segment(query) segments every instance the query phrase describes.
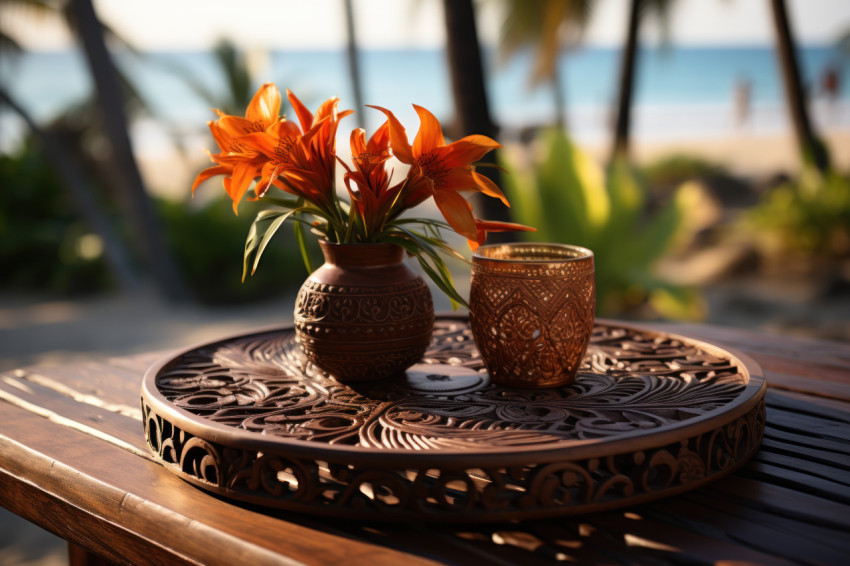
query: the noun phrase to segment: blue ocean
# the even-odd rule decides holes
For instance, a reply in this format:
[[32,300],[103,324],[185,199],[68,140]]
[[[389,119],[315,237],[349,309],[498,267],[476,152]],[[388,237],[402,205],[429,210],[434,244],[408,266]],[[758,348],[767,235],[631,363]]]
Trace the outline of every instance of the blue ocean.
[[[637,138],[669,139],[728,135],[740,127],[735,114],[734,95],[737,84],[746,83],[750,94],[747,127],[753,132],[774,133],[787,128],[781,77],[775,54],[771,47],[742,47],[706,48],[669,46],[645,48],[639,54],[633,129]],[[192,77],[214,92],[224,92],[224,79],[212,54],[203,52],[153,52],[140,56],[121,52],[115,57],[154,111],[154,115],[135,122],[133,133],[139,151],[156,151],[162,144],[164,127],[188,137],[204,135],[206,121],[213,117],[208,104],[190,89],[184,77]],[[412,132],[418,124],[410,103],[426,106],[444,122],[452,119],[451,85],[443,50],[368,50],[360,53],[364,102],[391,108]],[[87,95],[91,88],[83,58],[78,52],[31,52],[18,56],[5,55],[0,62],[0,82],[37,120],[48,120]],[[607,139],[619,65],[619,49],[589,48],[570,52],[561,59],[561,75],[569,111],[568,128],[579,141],[596,142]],[[341,96],[343,108],[354,104],[344,51],[280,51],[253,58],[258,83],[269,80],[292,90],[311,107],[330,96]],[[506,134],[524,127],[551,124],[555,108],[550,88],[529,88],[530,53],[523,53],[502,64],[494,53],[485,53],[490,113]],[[816,126],[821,128],[850,129],[850,62],[829,46],[810,46],[800,49],[799,58]],[[7,150],[19,141],[24,126],[6,109],[0,111],[1,149]],[[830,67],[838,79],[838,88],[830,99],[822,88],[822,77]],[[374,128],[383,117],[379,112],[367,109],[364,117],[367,128]]]

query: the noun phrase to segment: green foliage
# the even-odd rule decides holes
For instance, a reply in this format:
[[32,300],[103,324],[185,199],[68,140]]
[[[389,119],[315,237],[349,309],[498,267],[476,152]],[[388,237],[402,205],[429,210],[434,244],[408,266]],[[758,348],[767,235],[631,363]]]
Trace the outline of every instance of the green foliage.
[[538,232],[525,234],[528,239],[582,245],[595,253],[598,306],[601,315],[623,314],[642,304],[648,304],[659,314],[673,318],[698,318],[703,315],[700,297],[695,291],[666,283],[653,274],[653,264],[686,235],[689,212],[698,197],[692,186],[684,185],[675,192],[669,202],[654,210],[650,210],[644,189],[627,163],[612,164],[606,175],[590,157],[581,151],[562,133],[552,130],[544,139],[545,155],[542,161],[533,164],[531,168],[509,167],[515,174],[506,177],[506,187],[516,221],[538,227]]
[[185,202],[173,201],[160,201],[159,207],[167,240],[185,277],[194,294],[202,301],[209,304],[242,303],[265,298],[285,292],[297,290],[307,275],[293,237],[281,237],[276,244],[264,248],[266,260],[273,268],[259,271],[256,276],[247,278],[243,284],[238,259],[243,253],[244,239],[250,220],[233,215],[229,199],[222,197],[196,209],[187,206]]
[[723,167],[695,156],[680,154],[665,157],[653,162],[642,168],[642,174],[644,181],[648,187],[674,187],[693,179],[703,179],[721,176],[726,176],[730,175]]
[[48,291],[60,294],[101,292],[111,287],[112,281],[102,253],[102,242],[81,222],[65,189],[50,167],[46,166],[42,154],[27,142],[13,155],[0,155],[0,225],[0,285],[3,289],[33,291]]
[[[427,219],[410,219],[402,218],[386,223],[382,232],[373,235],[370,241],[397,244],[416,258],[425,273],[448,297],[453,310],[461,306],[468,308],[468,304],[455,288],[451,272],[440,254],[464,260],[463,256],[452,249],[442,236],[441,230],[452,230],[446,222]],[[313,264],[303,233],[303,226],[311,226],[318,236],[327,237],[327,222],[320,221],[328,216],[312,205],[305,205],[303,198],[297,200],[263,197],[257,200],[263,203],[278,206],[283,208],[262,210],[256,216],[250,227],[244,247],[242,281],[249,273],[253,276],[266,249],[274,236],[289,219],[293,221],[297,245],[308,272],[313,270]],[[357,216],[349,213],[349,232]]]
[[761,203],[745,217],[743,226],[755,239],[762,252],[768,255],[794,254],[815,259],[824,259],[850,256],[850,177],[831,170],[822,174],[813,167],[807,167],[799,179],[786,182],[767,193]]
[[[45,162],[40,152],[25,144],[17,154],[0,156],[0,234],[0,289],[67,294],[103,292],[114,288],[114,282],[103,254],[103,243],[80,218],[64,186]],[[296,290],[307,276],[293,238],[281,238],[281,245],[269,245],[265,253],[268,263],[278,266],[241,283],[238,263],[248,219],[233,216],[229,200],[224,197],[199,208],[189,207],[184,203],[166,199],[158,202],[161,224],[179,265],[193,292],[201,301],[211,304],[260,300],[272,293]]]
[[[377,241],[396,244],[405,249],[409,255],[416,257],[420,266],[426,274],[449,299],[453,311],[462,306],[469,309],[468,303],[456,290],[451,272],[440,254],[466,261],[464,257],[454,250],[442,237],[441,230],[451,230],[450,226],[444,222],[424,219],[400,219],[393,222],[391,227],[378,236]],[[416,230],[411,226],[418,226],[422,231]]]

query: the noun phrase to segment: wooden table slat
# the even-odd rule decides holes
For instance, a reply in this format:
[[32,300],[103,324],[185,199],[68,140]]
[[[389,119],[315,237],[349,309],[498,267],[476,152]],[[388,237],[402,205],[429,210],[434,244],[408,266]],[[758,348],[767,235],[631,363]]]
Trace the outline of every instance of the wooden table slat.
[[686,498],[702,505],[701,515],[723,525],[727,534],[731,539],[745,543],[755,549],[766,550],[794,560],[833,563],[838,563],[847,557],[846,543],[841,541],[839,532],[812,524],[806,524],[750,507],[742,506],[731,508],[721,503],[713,494],[704,492],[686,494]]
[[100,434],[106,441],[110,437],[130,445],[147,454],[148,450],[142,432],[141,410],[136,411],[137,415],[131,416],[101,407],[78,401],[66,395],[31,382],[23,382],[30,392],[24,391],[11,385],[9,381],[0,381],[0,398],[12,404],[17,403],[35,405],[45,411],[78,424],[87,429],[92,429],[92,434]]
[[769,464],[755,460],[740,470],[740,474],[746,477],[797,490],[803,493],[832,499],[846,505],[850,505],[850,490],[847,486],[801,472]]
[[767,406],[775,409],[788,411],[842,424],[850,424],[850,402],[843,401],[787,391],[777,391],[769,388],[766,395]]
[[844,454],[839,452],[823,450],[821,446],[808,445],[797,443],[792,443],[772,437],[765,436],[762,442],[761,449],[762,453],[769,451],[777,454],[796,457],[808,462],[835,467],[838,474],[844,474],[850,472],[850,454]]
[[850,388],[850,348],[845,344],[771,336],[742,330],[692,325],[660,325],[656,327],[738,349],[763,364],[768,384],[765,442],[754,459],[734,474],[690,493],[630,508],[584,516],[489,525],[381,524],[314,518],[225,501],[181,481],[147,456],[138,412],[139,385],[146,368],[170,353],[164,352],[65,366],[29,368],[0,376],[0,504],[75,543],[115,561],[128,563],[243,564],[345,564],[376,566],[387,564],[542,564],[550,562],[660,564],[712,564],[725,561],[770,564],[807,563],[844,564],[850,553]]
[[714,527],[705,521],[702,507],[685,499],[667,501],[659,505],[639,506],[627,514],[611,514],[593,523],[609,532],[616,532],[626,541],[636,536],[639,540],[669,547],[667,553],[673,561],[679,563],[712,564],[726,560],[732,555],[738,560],[755,564],[764,563],[789,563],[776,555],[730,537],[724,528]]
[[783,410],[768,406],[767,410],[768,418],[772,427],[793,431],[805,431],[807,435],[830,441],[847,444],[850,440],[850,427],[836,421],[819,418],[813,418],[808,415],[796,412]]
[[755,456],[754,461],[763,463],[808,475],[831,483],[838,487],[850,488],[850,475],[842,467],[816,462],[796,456],[775,453],[765,449],[763,449]]
[[[62,494],[69,505],[82,511],[80,517],[97,525],[104,523],[120,524],[134,537],[122,538],[122,533],[112,533],[125,547],[129,562],[135,562],[131,555],[140,544],[136,532],[146,533],[149,540],[170,549],[180,548],[203,563],[289,564],[292,560],[309,563],[326,563],[343,560],[352,564],[397,564],[404,557],[405,563],[426,564],[430,561],[411,558],[391,550],[330,535],[217,499],[185,483],[163,469],[160,465],[66,427],[52,426],[46,436],[37,415],[0,403],[0,420],[3,424],[3,434],[20,439],[20,444],[5,439],[0,445],[0,459],[11,476],[36,484],[42,489],[44,498]],[[101,552],[77,535],[78,524],[69,521],[61,525],[53,525],[53,531],[82,546]],[[11,507],[11,503],[0,493],[0,505]],[[227,557],[231,547],[234,554],[229,562]],[[39,452],[24,446],[40,446]],[[239,527],[251,524],[250,530]]]
[[811,437],[796,429],[790,431],[785,428],[776,427],[769,420],[765,430],[765,438],[772,439],[794,445],[811,446],[815,446],[814,442],[816,439],[816,447],[826,454],[850,455],[850,445],[842,441],[833,441],[821,438],[814,439]]
[[761,482],[736,475],[707,488],[707,493],[715,494],[723,500],[733,499],[742,505],[759,509],[791,519],[804,525],[811,524],[820,525],[838,531],[850,532],[850,516],[847,512],[847,506],[833,500],[808,494],[781,486]]

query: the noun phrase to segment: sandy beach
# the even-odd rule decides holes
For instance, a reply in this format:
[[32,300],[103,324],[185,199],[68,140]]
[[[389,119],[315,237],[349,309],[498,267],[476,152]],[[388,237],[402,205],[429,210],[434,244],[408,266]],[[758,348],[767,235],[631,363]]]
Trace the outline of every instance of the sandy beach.
[[[695,156],[728,168],[731,173],[749,179],[765,178],[780,173],[791,175],[798,173],[800,169],[799,151],[795,140],[791,134],[770,134],[744,131],[739,133],[695,139],[674,139],[634,140],[632,150],[635,163],[645,165],[666,156],[675,155]],[[194,153],[184,159],[175,153],[158,152],[140,156],[139,163],[145,182],[155,194],[175,198],[188,198],[192,181],[197,172],[210,164],[200,145]],[[823,138],[830,151],[834,166],[843,171],[850,170],[850,129],[824,132]],[[604,163],[610,150],[608,143],[583,143],[579,142],[579,147],[594,157],[600,163]]]
[[[800,170],[800,153],[795,140],[791,134],[771,134],[749,133],[745,131],[736,135],[672,141],[637,142],[633,149],[636,162],[643,165],[668,155],[679,154],[697,156],[726,167],[733,173],[745,177],[762,177],[782,173],[793,175]],[[835,167],[843,171],[850,169],[850,130],[827,132],[823,134],[824,142],[828,147]],[[590,149],[593,154],[601,158],[605,155],[603,148],[598,147]]]

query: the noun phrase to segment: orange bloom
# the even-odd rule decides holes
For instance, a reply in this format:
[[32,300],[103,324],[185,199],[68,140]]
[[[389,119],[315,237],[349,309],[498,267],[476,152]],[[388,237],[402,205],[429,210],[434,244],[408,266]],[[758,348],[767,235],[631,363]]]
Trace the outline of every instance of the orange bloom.
[[246,110],[246,117],[231,116],[215,109],[219,117],[217,121],[207,123],[220,150],[218,154],[211,155],[211,159],[218,164],[199,173],[192,186],[192,192],[203,182],[213,176],[220,174],[225,175],[224,188],[233,201],[234,212],[237,212],[237,206],[255,176],[254,171],[263,164],[264,158],[256,152],[248,150],[241,142],[245,135],[272,127],[279,121],[280,94],[274,83],[266,83],[260,87]]
[[350,114],[350,110],[341,112],[337,110],[339,99],[335,97],[324,101],[314,116],[289,89],[287,94],[301,125],[300,129],[293,122],[284,120],[262,132],[252,133],[240,138],[240,143],[249,151],[261,154],[266,157],[254,175],[260,177],[257,193],[260,197],[273,185],[284,191],[304,199],[328,210],[333,209],[335,170],[335,139],[340,120]]
[[410,191],[413,195],[404,199],[411,207],[429,196],[433,197],[444,218],[455,231],[471,240],[477,240],[477,230],[474,217],[467,202],[458,192],[465,190],[478,191],[501,200],[508,207],[509,203],[501,191],[492,181],[476,172],[473,164],[491,150],[502,146],[487,136],[472,135],[446,145],[440,124],[434,115],[426,109],[417,105],[413,105],[420,119],[420,127],[412,146],[408,141],[405,129],[390,110],[375,106],[387,116],[390,126],[390,144],[394,154],[399,160],[411,166],[408,174],[406,192]]
[[221,152],[210,156],[216,165],[201,172],[196,178],[192,188],[193,192],[200,183],[215,175],[225,175],[224,186],[233,203],[234,213],[254,180],[259,178],[256,188],[257,196],[263,196],[271,185],[329,210],[333,208],[335,153],[335,139],[339,120],[350,113],[337,111],[338,98],[331,98],[322,104],[314,116],[290,90],[286,92],[301,125],[278,116],[281,102],[280,92],[274,84],[266,83],[257,92],[248,107],[245,117],[231,116],[217,110],[218,120],[208,124]]
[[388,122],[384,122],[367,142],[365,132],[361,127],[351,132],[350,144],[354,169],[349,168],[345,163],[341,161],[347,172],[344,176],[344,182],[355,207],[364,224],[367,235],[380,231],[384,223],[390,219],[392,208],[402,184],[390,187],[390,177],[384,165],[390,157]]
[[[258,90],[247,107],[245,117],[234,116],[228,115],[219,110],[215,110],[219,118],[217,125],[221,132],[233,139],[254,132],[262,132],[280,120],[281,94],[274,83],[265,83]],[[228,146],[222,146],[220,139],[216,138],[222,151],[239,151]],[[217,132],[213,131],[214,137]]]
[[227,176],[224,180],[224,188],[233,201],[234,212],[255,176],[254,171],[264,163],[264,158],[255,151],[251,151],[242,144],[243,137],[253,132],[261,132],[276,125],[280,120],[279,113],[281,101],[280,92],[273,83],[265,83],[258,90],[249,104],[245,117],[227,115],[219,110],[214,110],[220,119],[207,123],[221,153],[209,155],[216,165],[206,169],[197,175],[192,186],[192,193],[203,182],[213,176],[221,174]]

